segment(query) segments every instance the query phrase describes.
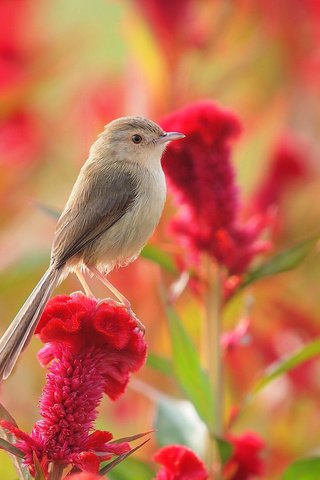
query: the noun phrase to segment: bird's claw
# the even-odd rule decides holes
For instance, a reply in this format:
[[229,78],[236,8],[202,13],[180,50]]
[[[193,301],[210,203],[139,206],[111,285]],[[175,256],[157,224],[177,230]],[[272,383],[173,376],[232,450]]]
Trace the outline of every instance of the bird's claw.
[[102,304],[102,303],[106,303],[111,305],[113,306],[126,308],[124,304],[123,306],[123,303],[117,301],[109,297],[106,298],[98,300],[97,305],[98,306]]
[[142,334],[144,337],[146,329],[144,325],[138,318],[131,308],[131,305],[130,307],[126,307],[126,309],[131,318],[136,322],[136,326],[138,329]]
[[103,303],[107,303],[118,308],[124,308],[132,319],[134,320],[138,329],[143,335],[144,337],[146,329],[143,323],[141,322],[133,311],[130,304],[127,305],[121,302],[119,302],[111,298],[103,298],[105,299],[100,299],[97,304],[98,306],[102,304]]

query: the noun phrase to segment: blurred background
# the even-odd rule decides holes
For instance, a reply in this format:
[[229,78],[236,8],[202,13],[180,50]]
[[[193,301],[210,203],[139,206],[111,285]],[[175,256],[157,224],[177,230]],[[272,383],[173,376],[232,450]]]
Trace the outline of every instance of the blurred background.
[[[131,114],[144,115],[158,122],[166,114],[197,99],[210,99],[236,112],[243,124],[243,135],[235,145],[233,159],[243,203],[243,213],[270,207],[264,196],[271,195],[277,214],[276,228],[271,232],[274,252],[319,231],[320,205],[320,97],[320,0],[113,0],[55,0],[0,0],[0,309],[2,333],[48,265],[56,217],[63,207],[90,145],[106,123],[118,116]],[[316,251],[297,270],[258,283],[228,304],[223,327],[230,330],[243,318],[245,307],[250,300],[250,332],[245,341],[226,355],[228,407],[240,402],[261,371],[278,358],[320,334],[320,262]],[[235,425],[234,431],[255,430],[265,439],[266,479],[275,479],[293,458],[319,452],[320,408],[320,364],[313,360],[278,379],[263,391]],[[175,279],[148,259],[140,258],[136,263],[111,275],[111,280],[132,302],[134,310],[146,326],[149,351],[170,356],[166,316],[161,302],[160,285],[167,285]],[[117,437],[150,430],[155,414],[154,392],[160,390],[179,399],[180,393],[172,381],[146,367],[117,403],[103,401],[98,427],[110,430]],[[41,343],[35,338],[12,376],[1,389],[1,400],[24,430],[30,431],[38,416],[37,405],[45,375],[35,357]],[[188,288],[178,301],[178,308],[189,332],[197,344],[201,343],[202,308],[198,298]],[[165,214],[151,242],[169,255],[179,254],[179,248],[168,232],[167,224],[175,208],[169,193]],[[14,471],[6,454],[0,452],[0,478],[15,479]],[[67,293],[81,289],[76,279],[70,277],[58,289]],[[153,438],[150,444],[137,454],[148,462],[158,442]],[[93,282],[92,286],[97,296],[106,296],[101,286]]]

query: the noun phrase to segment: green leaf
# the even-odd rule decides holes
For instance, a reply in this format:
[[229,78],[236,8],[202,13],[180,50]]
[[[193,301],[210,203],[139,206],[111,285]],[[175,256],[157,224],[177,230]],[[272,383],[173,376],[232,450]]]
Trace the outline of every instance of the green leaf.
[[296,461],[289,466],[282,476],[282,480],[319,480],[320,476],[320,457],[312,457]]
[[[35,480],[46,480],[45,475],[39,460],[35,453],[33,453],[33,458],[35,469]],[[51,476],[52,480],[55,480],[56,476],[54,474]]]
[[179,400],[163,395],[158,400],[154,426],[156,431],[155,433],[159,445],[162,446],[169,444],[180,444],[188,446],[195,451],[201,456],[204,452],[206,439],[206,429],[205,425],[199,417],[193,405],[188,400]]
[[218,448],[220,459],[223,466],[231,457],[233,453],[234,449],[233,445],[229,442],[221,437],[215,436],[215,440]]
[[136,480],[134,479],[152,480],[154,477],[154,473],[152,469],[151,469],[149,465],[139,460],[132,458],[127,458],[125,462],[118,464],[108,475],[109,480]]
[[300,365],[306,361],[320,354],[320,338],[310,342],[299,349],[292,354],[282,357],[279,361],[275,362],[269,366],[266,370],[264,375],[257,381],[249,395],[249,399],[255,395],[274,379]]
[[12,424],[13,425],[17,427],[17,424],[15,420],[5,407],[0,403],[0,419],[2,420],[6,420]]
[[155,432],[152,430],[149,431],[137,434],[120,438],[118,438],[109,442],[110,444],[114,444],[123,443],[125,442],[129,443],[150,434]]
[[318,235],[298,243],[292,247],[277,254],[272,257],[266,262],[259,266],[254,270],[248,273],[245,277],[239,289],[243,288],[254,282],[263,278],[292,270],[298,266],[306,257],[320,236]]
[[55,220],[59,219],[59,218],[61,215],[62,211],[59,211],[40,202],[35,202],[35,205],[37,208],[48,216],[52,217]]
[[150,439],[147,439],[136,447],[121,455],[120,455],[115,459],[106,465],[101,468],[99,472],[100,475],[104,475],[112,470],[119,464],[124,461],[127,457],[131,455],[136,451],[146,444],[146,443],[150,441]]
[[48,262],[49,254],[44,252],[33,252],[20,259],[17,263],[10,265],[9,269],[3,270],[0,274],[0,280],[1,290],[2,294],[7,291],[11,292],[13,289],[13,287],[17,288],[17,285],[23,283],[27,280],[29,281],[31,276],[38,270],[46,263]]
[[[30,474],[27,468],[22,465],[22,460],[20,456],[17,456],[17,453],[15,453],[8,451],[13,464],[16,471],[20,480],[31,480]],[[4,406],[0,402],[0,419],[4,419],[11,423],[15,426],[17,426],[16,422],[14,419]],[[0,427],[1,435],[5,440],[11,444],[15,442],[15,437],[4,429]]]
[[198,353],[190,337],[186,331],[173,307],[168,307],[168,311],[170,334],[172,347],[173,367],[175,376],[180,386],[190,400],[193,404],[199,415],[210,429],[213,423],[214,401],[209,378],[206,372],[202,369]]
[[6,451],[11,454],[20,458],[24,458],[24,454],[23,451],[22,451],[9,442],[2,438],[0,438],[0,448]]
[[172,376],[173,374],[173,369],[172,362],[167,358],[151,352],[152,353],[148,353],[148,355],[146,365],[151,368],[167,376]]
[[146,259],[150,260],[155,263],[162,267],[162,268],[170,273],[177,273],[177,270],[173,261],[171,257],[166,253],[159,248],[154,245],[148,244],[142,249],[141,256]]

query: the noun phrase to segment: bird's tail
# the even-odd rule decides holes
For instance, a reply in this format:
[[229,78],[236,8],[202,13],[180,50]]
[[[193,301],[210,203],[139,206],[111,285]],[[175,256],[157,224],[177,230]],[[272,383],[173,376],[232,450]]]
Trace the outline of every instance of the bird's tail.
[[61,270],[54,269],[49,267],[24,304],[0,340],[0,381],[5,379],[9,376],[17,361],[20,354],[30,341],[38,323],[45,306],[52,292],[59,282],[61,277]]

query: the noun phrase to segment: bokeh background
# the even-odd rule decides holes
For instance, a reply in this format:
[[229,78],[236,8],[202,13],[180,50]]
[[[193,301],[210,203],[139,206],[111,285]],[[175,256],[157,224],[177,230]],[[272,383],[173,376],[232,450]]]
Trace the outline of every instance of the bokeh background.
[[[278,218],[270,234],[275,252],[319,232],[320,206],[320,102],[320,2],[316,0],[179,0],[113,0],[1,0],[0,5],[0,296],[1,333],[5,329],[47,266],[57,213],[61,211],[90,145],[107,122],[118,116],[132,114],[144,115],[158,121],[165,115],[198,99],[210,99],[236,112],[243,124],[243,134],[234,146],[233,160],[245,212],[272,207]],[[245,317],[250,317],[250,328],[245,340],[226,355],[228,409],[239,403],[260,373],[272,362],[320,334],[320,262],[315,248],[298,269],[260,282],[236,297],[225,310],[224,329],[229,330]],[[254,430],[266,440],[264,479],[278,479],[286,465],[295,458],[320,451],[320,364],[313,360],[271,383],[237,421],[233,431]],[[111,279],[132,302],[135,311],[147,327],[146,337],[151,351],[171,356],[166,318],[160,292],[175,279],[148,259],[142,258],[132,265],[112,274]],[[119,436],[150,430],[155,415],[157,394],[161,391],[178,398],[182,395],[172,381],[146,366],[124,397],[115,403],[103,402],[99,425]],[[1,401],[28,432],[38,417],[37,404],[45,375],[35,357],[41,343],[35,338],[12,376],[1,388]],[[201,346],[202,308],[200,298],[187,288],[178,301],[178,308],[185,325],[197,345]],[[151,243],[170,255],[184,255],[166,227],[176,207],[169,193],[165,213]],[[0,477],[9,480],[16,478],[7,455],[0,452]],[[80,288],[75,278],[69,277],[57,291],[68,293]],[[158,444],[155,438],[137,456],[147,461]],[[92,286],[98,297],[106,296],[102,288],[93,281]],[[265,201],[266,191],[272,196],[272,202]]]

